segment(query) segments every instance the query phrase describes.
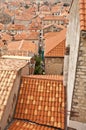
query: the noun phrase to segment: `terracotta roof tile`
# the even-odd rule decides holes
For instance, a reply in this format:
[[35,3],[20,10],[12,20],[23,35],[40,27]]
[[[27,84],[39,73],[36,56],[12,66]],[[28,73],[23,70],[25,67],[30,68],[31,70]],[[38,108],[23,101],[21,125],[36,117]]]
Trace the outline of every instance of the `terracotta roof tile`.
[[21,49],[22,50],[23,50],[26,51],[24,50],[28,51],[33,52],[31,53],[37,54],[37,45],[34,43],[26,41],[26,42],[23,43]]
[[28,34],[25,32],[21,32],[20,34],[16,34],[14,37],[15,41],[20,40],[24,40],[28,38]]
[[45,21],[52,20],[63,20],[64,22],[65,18],[62,16],[58,16],[48,15],[50,16],[45,16],[43,20]]
[[57,36],[55,35],[60,33],[57,32],[47,32],[49,33],[45,33],[44,38],[45,40],[51,38],[51,36],[54,37],[52,36]]
[[37,32],[32,32],[34,31],[30,32],[29,36],[28,34],[28,39],[33,39],[38,40],[39,38],[39,33]]
[[58,44],[60,45],[58,45],[46,54],[45,57],[64,57],[65,51],[65,40],[64,40],[60,43]]
[[19,34],[16,34],[14,37],[15,40],[38,40],[39,36],[39,33],[37,32],[31,32],[29,33],[23,32]]
[[40,79],[45,79],[50,80],[48,79],[52,80],[56,80],[61,81],[63,80],[63,76],[57,75],[29,75],[31,76],[27,76],[30,77]]
[[16,72],[12,70],[0,70],[0,119],[1,121],[2,117],[5,107],[7,104],[10,93],[12,90],[13,84],[16,77],[17,72]]
[[50,128],[45,126],[38,125],[33,123],[23,121],[17,120],[15,120],[10,126],[7,130],[54,130],[54,128]]
[[54,5],[52,8],[51,12],[53,13],[57,12],[61,10],[61,5],[60,7],[57,3],[57,5]]
[[28,5],[32,4],[30,3],[32,2],[27,0],[24,2]]
[[4,24],[0,23],[0,30],[4,30]]
[[17,50],[19,48],[21,41],[12,41],[10,42],[9,42],[7,46],[8,50]]
[[36,21],[35,21],[30,24],[28,29],[31,30],[41,30],[42,27],[41,24]]
[[[25,66],[27,63],[28,62],[24,60],[20,60],[16,59],[18,60],[14,59],[0,59],[0,70],[10,70],[10,71],[14,70],[18,70]],[[9,63],[10,63],[10,64],[9,65]]]
[[12,36],[10,36],[10,35],[6,33],[2,33],[1,36],[2,41],[3,40],[10,41],[12,40]]
[[17,20],[27,21],[31,20],[34,16],[29,13],[26,13],[25,11],[20,15],[16,15],[15,18]]
[[24,25],[16,24],[10,24],[7,26],[7,30],[26,30],[26,29]]
[[0,49],[4,47],[4,42],[3,44],[2,40],[0,40]]
[[31,52],[31,53],[36,54],[38,53],[38,48],[36,44],[31,42],[27,40],[20,40],[22,41],[17,41],[8,43],[8,44],[7,48],[8,46],[8,51],[10,51],[10,53],[15,53],[13,54],[17,55],[19,54],[20,56],[20,54],[16,52],[21,52],[21,55],[28,54]]
[[81,30],[86,30],[86,0],[79,0],[79,3],[80,7],[79,5],[80,9],[79,11],[80,15],[80,24]]
[[50,10],[49,6],[45,5],[44,5],[40,7],[40,11],[50,11]]
[[10,16],[12,17],[14,14],[13,12],[6,8],[5,10],[4,8],[4,12]]
[[59,32],[53,33],[57,35],[53,35],[55,36],[45,38],[45,57],[49,56],[50,58],[50,56],[53,57],[51,56],[58,57],[64,57],[65,49],[65,43],[66,33],[66,29],[63,30],[62,30],[58,33]]
[[55,127],[64,129],[65,105],[65,97],[63,84],[63,80],[61,81],[57,80],[33,78],[34,77],[28,77],[24,76],[22,79],[22,81],[19,96],[18,100],[15,114],[14,118],[23,119],[24,119],[35,122],[41,124]]

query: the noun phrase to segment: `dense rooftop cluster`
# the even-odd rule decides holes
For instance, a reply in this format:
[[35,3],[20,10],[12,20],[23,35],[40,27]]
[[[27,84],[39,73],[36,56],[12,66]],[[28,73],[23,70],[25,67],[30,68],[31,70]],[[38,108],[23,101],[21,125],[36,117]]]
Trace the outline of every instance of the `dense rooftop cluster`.
[[[66,104],[65,97],[65,89],[63,85],[63,76],[57,74],[62,73],[63,60],[65,52],[65,48],[66,30],[68,23],[70,4],[64,7],[64,2],[59,2],[55,3],[51,1],[49,2],[39,1],[41,2],[26,0],[27,1],[20,0],[18,1],[6,1],[1,3],[1,7],[0,16],[1,19],[0,24],[0,79],[1,83],[0,93],[2,97],[0,101],[0,128],[1,130],[5,128],[9,130],[20,129],[32,129],[39,130],[37,129],[50,130],[55,130],[53,129],[58,128],[65,129],[65,102]],[[52,72],[49,73],[52,75],[33,75],[27,76],[29,74],[33,74],[34,72],[35,62],[36,64],[40,61],[34,61],[34,55],[41,57],[42,61],[41,62],[42,73],[43,72],[47,73],[46,65],[48,65],[49,61],[46,64],[46,58],[55,58],[51,61],[57,59],[56,63],[60,68],[60,72],[52,71],[56,74],[54,76]],[[62,61],[59,66],[60,59]],[[26,76],[23,76],[25,74]],[[3,92],[3,97],[2,95]],[[9,110],[8,108],[9,105]],[[21,78],[22,75],[22,79]]]
[[[55,1],[51,0],[50,1],[36,0],[11,0],[13,1],[8,0],[8,1],[1,2],[0,9],[0,130],[54,130],[65,130],[67,126],[67,119],[73,121],[69,123],[71,127],[71,124],[75,121],[85,122],[86,118],[81,119],[84,112],[85,114],[85,108],[83,104],[85,98],[85,94],[83,98],[83,102],[79,102],[80,95],[78,96],[79,92],[77,88],[81,88],[80,84],[85,84],[84,77],[85,79],[85,73],[81,72],[84,66],[85,69],[85,63],[83,59],[86,55],[84,49],[86,47],[85,43],[86,19],[86,4],[85,0],[73,0],[68,2],[67,0],[60,1],[60,0]],[[79,105],[81,105],[81,110],[84,109],[84,110],[77,113],[81,113],[80,118],[76,117],[77,110],[80,110]],[[69,21],[69,13],[71,13],[71,19],[70,24]],[[67,25],[69,24],[69,32],[67,32]],[[69,80],[71,76],[70,71],[74,77]],[[84,85],[83,85],[83,89],[80,93],[81,95],[84,90]],[[33,75],[37,71],[39,75]],[[72,106],[69,111],[69,105]],[[70,97],[68,92],[72,92],[71,93]],[[64,81],[66,78],[66,86]],[[73,128],[76,128],[74,123]],[[72,63],[74,58],[74,64]],[[66,99],[68,95],[69,99]],[[68,110],[66,109],[68,104]],[[76,18],[74,17],[77,13]],[[73,34],[73,29],[75,29]],[[75,33],[77,29],[77,34]],[[65,58],[65,63],[63,62]],[[64,77],[62,76],[64,72]],[[80,78],[82,80],[80,83]],[[70,90],[68,89],[72,86]],[[67,105],[67,100],[69,101]],[[71,45],[71,41],[73,42]],[[68,33],[71,32],[71,34]],[[78,125],[81,126],[81,124]]]

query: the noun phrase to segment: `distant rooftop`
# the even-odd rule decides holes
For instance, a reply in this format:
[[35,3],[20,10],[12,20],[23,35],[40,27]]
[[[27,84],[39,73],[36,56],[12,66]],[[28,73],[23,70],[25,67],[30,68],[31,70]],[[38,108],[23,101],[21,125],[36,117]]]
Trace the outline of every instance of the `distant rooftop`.
[[80,10],[79,9],[80,17],[80,24],[81,30],[85,30],[86,32],[86,0],[79,0]]
[[[5,58],[7,59],[3,58],[5,59],[0,59],[0,70],[16,70],[16,71],[20,69],[26,65],[27,64],[27,60],[23,60],[13,59],[7,58],[9,59]],[[9,65],[9,63],[10,63],[10,64]]]
[[45,56],[48,57],[48,56],[51,57],[49,56],[53,57],[51,56],[60,57],[64,57],[65,49],[65,45],[66,33],[66,29],[64,29],[59,32],[55,32],[47,33],[47,35],[45,35]]
[[[4,111],[8,101],[8,99],[12,90],[15,78],[16,78],[17,72],[12,70],[4,70],[0,70],[0,120],[1,121],[3,114]],[[0,61],[0,69],[1,69],[1,65],[2,66],[4,67],[1,63]],[[3,68],[5,69],[7,68]]]

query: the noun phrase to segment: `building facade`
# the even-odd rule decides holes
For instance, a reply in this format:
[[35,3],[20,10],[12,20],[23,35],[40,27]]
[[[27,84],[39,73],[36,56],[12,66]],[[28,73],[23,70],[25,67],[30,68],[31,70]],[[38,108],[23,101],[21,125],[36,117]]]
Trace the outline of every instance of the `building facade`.
[[64,84],[67,88],[67,115],[68,113],[67,120],[67,124],[69,128],[76,130],[85,130],[86,128],[86,99],[86,78],[86,50],[86,33],[85,22],[84,18],[86,15],[85,11],[86,7],[86,2],[83,0],[82,1],[74,0],[72,6],[70,14],[70,20],[68,29],[67,34],[66,46],[67,50],[65,57],[64,74]]

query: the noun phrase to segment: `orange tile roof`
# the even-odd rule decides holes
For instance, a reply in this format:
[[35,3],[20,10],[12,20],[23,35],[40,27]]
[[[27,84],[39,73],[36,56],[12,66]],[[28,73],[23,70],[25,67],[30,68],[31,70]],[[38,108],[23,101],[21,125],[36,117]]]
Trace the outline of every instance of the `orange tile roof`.
[[54,5],[51,10],[52,14],[53,13],[57,12],[61,10],[61,5],[60,7],[57,3],[57,5]]
[[68,11],[64,10],[62,10],[61,15],[61,16],[68,17],[69,16]]
[[4,47],[4,42],[3,44],[2,40],[0,40],[0,49]]
[[48,15],[50,16],[45,16],[43,20],[45,21],[52,20],[64,20],[66,19],[62,16],[58,16]]
[[21,47],[21,50],[24,51],[29,51],[35,54],[37,54],[37,45],[34,43],[26,41],[24,41]]
[[12,59],[0,59],[0,70],[11,70],[9,71],[15,70],[16,71],[24,67],[27,63],[28,62],[24,60]]
[[7,130],[54,130],[54,128],[51,128],[44,126],[39,125],[32,123],[19,120],[17,120],[13,121],[13,122]]
[[17,50],[19,48],[21,41],[12,41],[10,42],[9,42],[7,46],[8,50]]
[[63,80],[59,81],[60,80],[43,79],[39,79],[31,77],[24,76],[22,79],[21,87],[20,90],[17,104],[14,118],[21,119],[26,119],[26,120],[35,122],[41,124],[55,127],[64,129],[65,110],[65,92],[63,84]]
[[45,5],[43,5],[40,7],[40,11],[50,11],[50,10],[49,6]]
[[12,40],[12,36],[11,36],[5,32],[1,34],[1,36],[2,40],[11,41]]
[[47,57],[64,57],[65,51],[65,40],[64,40],[60,43],[54,48],[45,55]]
[[31,76],[27,76],[30,77],[40,79],[45,79],[50,80],[48,79],[52,80],[56,80],[61,81],[63,80],[63,76],[57,75],[29,75]]
[[57,35],[58,34],[60,33],[58,32],[49,32],[44,34],[44,39],[46,40]]
[[15,51],[16,54],[16,51],[28,52],[32,52],[33,54],[37,54],[38,52],[38,48],[36,44],[31,42],[27,40],[23,40],[19,41],[16,41],[8,43],[8,47],[7,45],[8,49],[8,51],[13,51],[11,50]]
[[[38,40],[39,38],[39,33],[38,32],[34,32],[26,33],[28,32],[23,32],[19,34],[16,34],[14,37],[15,40]],[[33,30],[33,29],[32,28],[32,30]]]
[[38,40],[39,38],[39,32],[32,32],[34,31],[30,32],[28,36],[28,41],[29,39]]
[[39,15],[41,19],[42,17],[42,19],[46,16],[52,15],[51,14],[51,12],[49,11],[41,11]]
[[27,21],[31,20],[34,16],[30,14],[24,13],[25,14],[17,15],[15,16],[15,20]]
[[45,57],[49,56],[50,58],[50,56],[53,57],[51,56],[56,57],[64,57],[65,49],[65,43],[66,33],[66,29],[63,30],[62,29],[59,33],[57,32],[53,34],[56,34],[51,37],[49,36],[45,38]]
[[25,3],[28,5],[32,4],[31,3],[31,1],[25,0]]
[[27,9],[26,10],[27,13],[35,15],[36,13],[36,9],[33,5],[32,7],[30,7]]
[[15,41],[20,40],[24,40],[28,38],[28,34],[25,32],[21,32],[20,34],[16,34],[14,37]]
[[4,30],[4,24],[0,23],[0,30]]
[[36,21],[35,21],[30,24],[28,29],[31,30],[41,30],[42,27],[41,24]]
[[17,6],[19,6],[19,2],[17,1],[10,1],[10,5]]
[[12,17],[14,14],[13,12],[6,8],[4,10],[5,13]]
[[7,26],[7,30],[26,30],[26,29],[24,25],[16,24],[10,24]]
[[41,23],[42,21],[42,19],[38,16],[33,20],[36,21],[38,22],[36,23]]
[[12,90],[13,84],[16,77],[17,72],[16,72],[12,70],[0,70],[0,121],[2,118],[2,116],[5,109],[5,107],[7,104],[10,94]]
[[86,0],[79,0],[80,10],[80,24],[81,30],[86,30]]

